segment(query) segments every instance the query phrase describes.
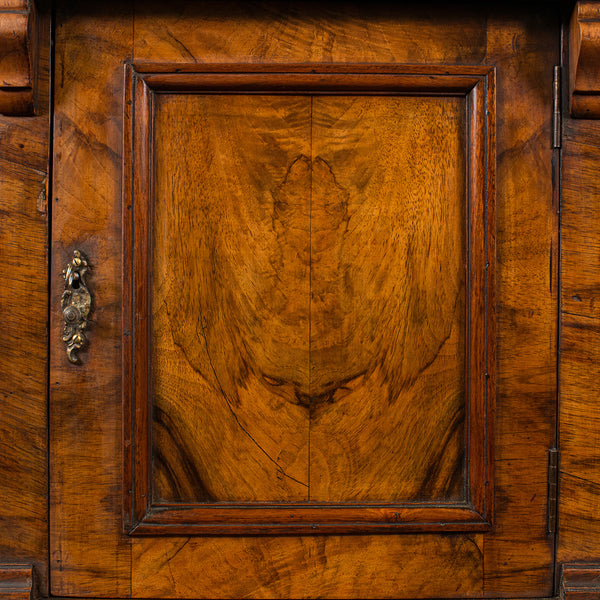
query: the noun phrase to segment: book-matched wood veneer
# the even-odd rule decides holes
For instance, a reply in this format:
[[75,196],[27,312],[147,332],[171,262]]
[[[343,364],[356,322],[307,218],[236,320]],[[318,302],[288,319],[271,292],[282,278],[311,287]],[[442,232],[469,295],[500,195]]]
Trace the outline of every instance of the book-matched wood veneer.
[[[298,533],[399,531],[483,531],[491,526],[493,489],[491,456],[493,419],[491,417],[494,399],[495,334],[494,334],[494,183],[495,183],[494,126],[495,125],[494,69],[486,67],[320,66],[319,67],[287,66],[203,66],[200,72],[197,65],[177,65],[136,64],[127,68],[124,157],[124,192],[123,193],[124,228],[124,347],[123,396],[125,449],[124,513],[126,531],[136,535],[178,534]],[[458,175],[451,175],[451,168],[444,164],[438,174],[433,166],[420,163],[425,159],[417,155],[419,148],[435,146],[430,138],[419,147],[419,140],[410,141],[417,148],[412,151],[412,175],[418,190],[418,177],[432,169],[438,180],[456,177],[457,207],[429,208],[440,211],[441,223],[415,232],[413,244],[444,244],[430,253],[438,256],[436,264],[421,269],[444,269],[444,260],[449,260],[446,273],[441,272],[419,284],[414,274],[413,289],[402,302],[393,297],[402,293],[392,285],[386,291],[398,304],[397,312],[412,310],[403,320],[426,318],[426,300],[449,289],[455,290],[455,312],[437,317],[440,321],[455,319],[451,328],[435,343],[440,345],[428,359],[423,351],[423,363],[415,365],[413,374],[404,375],[403,385],[409,387],[411,378],[423,377],[426,381],[429,362],[446,360],[451,371],[437,376],[436,391],[448,373],[457,380],[453,401],[457,407],[451,424],[456,431],[439,431],[443,454],[431,455],[431,462],[440,463],[455,445],[454,488],[444,483],[440,489],[422,487],[411,490],[407,487],[403,495],[394,491],[394,484],[401,488],[402,482],[390,483],[374,501],[364,489],[353,496],[331,481],[332,474],[327,474],[327,464],[337,464],[337,469],[350,468],[333,455],[326,438],[319,448],[318,419],[337,402],[342,402],[339,389],[350,395],[358,385],[358,397],[362,402],[378,402],[369,396],[369,375],[385,367],[399,373],[406,365],[400,362],[382,365],[373,360],[360,370],[360,377],[342,375],[347,364],[360,358],[337,355],[331,360],[322,341],[335,327],[328,322],[339,314],[339,308],[329,308],[328,317],[323,320],[319,316],[320,306],[315,298],[334,294],[328,282],[340,275],[331,273],[340,267],[327,262],[337,251],[337,239],[346,234],[331,224],[336,219],[341,222],[349,217],[341,215],[353,210],[352,198],[341,183],[345,176],[336,165],[330,166],[335,160],[328,154],[327,144],[319,143],[318,124],[312,126],[305,152],[311,159],[298,150],[292,158],[281,158],[288,171],[281,184],[263,192],[275,198],[274,213],[267,221],[267,229],[288,236],[284,253],[290,250],[277,277],[284,281],[286,265],[293,264],[294,257],[301,256],[304,241],[288,241],[296,235],[304,236],[309,245],[309,259],[297,262],[295,274],[287,286],[301,286],[293,291],[301,306],[287,313],[282,308],[281,319],[312,322],[312,332],[297,328],[302,339],[294,345],[280,345],[270,359],[269,350],[257,350],[266,366],[280,360],[279,372],[256,364],[244,364],[242,370],[260,371],[260,379],[274,386],[283,399],[288,391],[291,406],[277,409],[271,419],[286,413],[290,420],[283,441],[289,438],[299,449],[296,464],[299,464],[296,482],[278,490],[278,480],[288,476],[283,467],[277,465],[273,482],[262,490],[267,497],[250,497],[248,502],[244,494],[251,495],[253,487],[228,495],[228,490],[216,497],[207,491],[206,482],[198,481],[204,460],[210,466],[211,457],[178,455],[177,465],[182,465],[180,473],[155,465],[166,460],[160,444],[171,452],[180,452],[182,446],[192,447],[203,443],[202,427],[206,427],[205,437],[210,435],[208,420],[200,414],[196,437],[189,442],[185,438],[184,423],[193,417],[174,414],[171,430],[165,432],[166,412],[175,410],[169,397],[161,400],[159,395],[173,393],[173,385],[183,367],[172,367],[167,377],[160,375],[163,363],[183,349],[188,366],[195,362],[190,356],[208,350],[206,322],[197,325],[198,315],[204,311],[230,311],[242,292],[226,308],[198,306],[197,293],[187,291],[187,279],[204,286],[234,285],[232,276],[224,282],[215,274],[220,267],[213,265],[207,274],[197,273],[194,261],[201,262],[203,249],[194,254],[195,243],[200,247],[207,236],[212,238],[220,234],[206,230],[201,234],[183,230],[186,226],[201,228],[210,215],[198,220],[187,211],[183,217],[176,215],[187,208],[171,208],[184,193],[191,206],[202,202],[194,196],[204,192],[194,191],[194,184],[189,179],[201,179],[203,170],[210,170],[211,153],[199,147],[193,136],[201,138],[201,131],[211,126],[211,121],[192,121],[185,126],[189,133],[186,146],[173,153],[178,137],[188,135],[188,133],[173,132],[178,126],[159,116],[169,102],[186,103],[185,108],[190,114],[207,109],[207,119],[218,119],[217,111],[231,111],[221,136],[235,136],[226,129],[246,126],[236,125],[235,112],[240,101],[226,98],[254,98],[246,119],[253,120],[252,110],[265,110],[261,98],[289,98],[276,105],[277,112],[287,111],[283,128],[302,128],[311,118],[316,122],[329,119],[326,113],[318,113],[320,105],[324,110],[335,110],[326,104],[350,98],[342,110],[345,116],[350,109],[347,107],[358,102],[364,102],[359,111],[363,119],[373,101],[360,98],[396,98],[398,102],[410,102],[429,106],[427,103],[437,106],[436,110],[446,110],[445,104],[454,106],[457,115],[456,143],[464,147],[453,147]],[[237,425],[245,431],[240,443],[235,438],[219,440],[222,446],[231,446],[229,463],[236,462],[236,446],[247,442],[251,450],[268,454],[248,433],[248,427],[256,427],[256,423],[248,425],[245,412],[241,417],[234,415],[240,391],[229,392],[228,368],[233,374],[230,377],[243,377],[235,374],[236,351],[252,341],[236,340],[237,349],[222,358],[228,366],[219,377],[219,357],[204,359],[208,374],[204,373],[202,381],[214,379],[221,405],[225,406],[222,421],[231,418],[232,413]],[[187,382],[183,410],[193,411],[190,405],[202,405],[204,392]],[[302,440],[297,437],[304,418],[312,428],[312,455],[309,449],[303,454]],[[240,235],[239,247],[225,251],[210,260],[227,260],[226,252],[243,253],[243,231],[227,224],[229,235]],[[161,314],[164,298],[163,280],[172,276],[173,265],[179,287],[165,294],[169,299]],[[375,254],[368,255],[368,247],[362,253],[371,261],[371,272],[377,260],[383,260],[389,253],[384,245],[379,247],[379,255],[375,244]],[[178,238],[168,220],[177,222],[184,246],[163,246],[163,240]],[[172,160],[168,170],[183,181],[164,188],[165,161]],[[443,129],[436,129],[436,122],[428,115],[424,135],[443,137]],[[270,410],[260,404],[268,392],[253,399],[258,421]],[[381,319],[390,323],[381,329],[390,336],[399,327],[382,309]],[[307,373],[311,373],[304,384],[301,380],[293,382],[296,373],[303,373],[303,357],[308,356]],[[173,338],[175,344],[167,354],[160,355],[161,338]],[[403,409],[390,401],[384,420],[394,420],[394,411],[401,415]],[[417,390],[416,399],[422,407],[433,387]],[[433,464],[422,466],[424,476],[430,480],[436,477]],[[301,480],[306,469],[312,470],[311,486],[306,485],[306,494]],[[453,213],[457,224],[454,231],[443,231],[445,220],[452,218]],[[414,228],[423,227],[407,205],[408,220]],[[407,261],[412,260],[419,271],[418,250],[408,251]],[[219,213],[221,219],[234,219],[237,206],[232,205],[229,213]],[[251,144],[252,132],[244,134],[236,144]],[[305,197],[293,197],[302,188],[303,177],[308,182]],[[192,153],[192,166],[179,166],[187,160],[179,152]],[[331,438],[333,443],[344,436],[347,423]],[[369,152],[363,157],[362,171],[354,165],[359,173],[369,168]],[[328,427],[335,428],[335,422],[344,419],[344,413],[336,414]],[[360,316],[348,313],[342,318],[353,319],[360,329]],[[360,442],[375,447],[377,434]],[[453,276],[456,270],[458,280],[445,284],[440,278]],[[202,209],[218,211],[219,199]],[[434,396],[430,400],[438,402],[436,413],[443,411],[443,402]],[[336,386],[326,379],[336,373],[340,381]],[[171,323],[166,329],[159,329],[162,317]],[[432,201],[425,190],[420,206]],[[291,121],[307,107],[306,117],[296,117],[299,125]],[[278,158],[270,155],[264,160],[276,165]],[[235,172],[235,165],[229,170],[231,177],[245,177]],[[264,328],[277,338],[275,325]],[[380,203],[386,203],[386,190],[382,187]],[[454,345],[444,353],[444,346],[449,338]],[[392,237],[401,235],[392,227],[387,234]],[[224,348],[228,348],[224,334],[218,337]],[[281,210],[296,211],[292,216],[282,216]],[[169,487],[168,478],[184,483]],[[320,213],[320,188],[324,199],[324,208]],[[415,297],[422,305],[410,308]],[[219,198],[219,189],[211,190],[215,199]],[[372,469],[367,458],[356,456]],[[245,189],[258,198],[260,191]],[[356,313],[369,311],[362,306],[356,308]],[[419,344],[426,346],[430,342],[421,338]],[[320,455],[324,470],[318,471]],[[373,200],[373,211],[381,210]],[[229,314],[222,320],[239,318]],[[179,305],[177,295],[186,297]],[[299,348],[305,344],[307,351],[303,354]],[[239,170],[246,169],[243,158]],[[319,484],[324,481],[326,486],[319,491]],[[309,304],[305,315],[303,301]],[[195,310],[186,316],[191,304]],[[305,454],[308,466],[302,467]],[[247,324],[236,326],[240,332]],[[390,133],[379,133],[384,144],[384,136]],[[280,122],[268,125],[282,127]],[[256,277],[253,285],[261,285]],[[335,211],[342,211],[338,220]],[[240,452],[240,461],[247,455]],[[182,115],[178,104],[176,114]],[[270,148],[278,142],[269,141]],[[300,214],[306,206],[307,215]],[[413,330],[414,336],[423,328]],[[256,480],[253,485],[265,485]],[[348,123],[344,122],[347,137]],[[211,105],[210,97],[217,97]],[[210,402],[204,410],[211,410]],[[424,427],[417,422],[413,427]],[[434,412],[428,418],[434,420]]]

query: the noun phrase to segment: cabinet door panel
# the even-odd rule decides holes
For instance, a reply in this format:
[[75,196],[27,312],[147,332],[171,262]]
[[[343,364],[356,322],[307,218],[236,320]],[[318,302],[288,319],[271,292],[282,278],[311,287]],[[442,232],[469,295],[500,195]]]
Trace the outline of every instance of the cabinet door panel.
[[[59,274],[76,248],[88,255],[93,306],[87,346],[78,365],[68,363],[61,339],[61,315],[51,316],[51,587],[54,595],[188,599],[206,597],[528,597],[553,595],[553,537],[546,533],[546,451],[554,442],[555,414],[556,217],[552,202],[551,83],[559,46],[558,15],[533,5],[516,14],[475,6],[308,3],[197,3],[180,0],[168,4],[123,6],[102,17],[90,7],[61,5],[57,15],[52,235],[52,270]],[[52,278],[52,303],[58,307],[65,281]]]
[[131,303],[125,305],[124,413],[133,425],[124,442],[133,459],[124,483],[128,532],[137,534],[180,533],[212,534],[245,533],[373,532],[387,530],[479,531],[491,527],[493,480],[488,479],[494,383],[494,310],[487,298],[493,296],[493,235],[494,129],[493,69],[381,66],[363,74],[361,65],[310,69],[292,65],[286,75],[270,64],[255,68],[232,65],[226,75],[219,66],[145,64],[128,68],[133,127],[125,142],[124,290]]

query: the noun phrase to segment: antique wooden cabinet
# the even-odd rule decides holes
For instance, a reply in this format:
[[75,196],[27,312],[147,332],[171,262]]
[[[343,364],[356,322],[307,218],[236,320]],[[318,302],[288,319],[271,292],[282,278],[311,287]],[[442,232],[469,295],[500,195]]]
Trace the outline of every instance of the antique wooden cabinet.
[[429,2],[125,2],[32,4],[23,0],[0,2],[0,218],[0,311],[3,327],[0,390],[0,598],[494,598],[600,597],[598,357],[598,160],[600,156],[600,2],[541,2],[518,5]]

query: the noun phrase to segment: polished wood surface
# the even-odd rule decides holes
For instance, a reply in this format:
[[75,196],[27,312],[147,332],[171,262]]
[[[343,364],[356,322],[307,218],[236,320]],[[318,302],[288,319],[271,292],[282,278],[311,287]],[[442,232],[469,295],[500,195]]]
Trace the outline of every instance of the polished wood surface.
[[[548,71],[557,63],[555,19],[549,4],[484,11],[436,5],[399,9],[370,5],[367,20],[360,5],[318,8],[318,16],[308,25],[299,6],[179,2],[136,5],[135,29],[131,12],[121,2],[94,8],[57,0],[57,125],[59,175],[72,183],[56,187],[52,307],[58,306],[61,270],[74,244],[103,249],[95,255],[110,259],[94,276],[102,285],[92,340],[109,343],[97,361],[92,345],[82,360],[93,360],[93,378],[79,376],[66,365],[53,372],[51,406],[61,411],[51,420],[52,441],[59,443],[51,458],[53,591],[70,597],[128,597],[131,593],[145,598],[211,596],[220,588],[224,597],[551,595],[552,538],[536,520],[545,511],[545,465],[553,418],[547,421],[554,375],[550,349],[555,345],[553,312],[558,291],[557,186],[549,205],[547,147],[541,153],[536,145],[550,138]],[[496,531],[463,537],[457,533],[435,539],[431,535],[217,538],[167,537],[159,544],[154,540],[121,538],[120,391],[116,389],[121,302],[119,253],[93,239],[106,224],[113,240],[120,239],[118,185],[121,172],[122,58],[151,62],[256,62],[258,56],[279,62],[370,62],[476,65],[484,62],[498,69],[498,229],[499,394],[496,420]],[[48,597],[47,561],[50,560],[47,535],[45,274],[48,158],[47,91],[39,104],[40,118],[0,118],[0,316],[4,335],[0,343],[0,598],[28,598],[32,592],[32,564],[40,596]],[[561,586],[554,589],[566,598],[598,598],[598,438],[596,411],[598,333],[596,211],[599,123],[569,120],[570,94],[564,93],[561,270],[561,351],[559,356],[561,460],[556,578],[566,562]],[[571,31],[571,73],[564,73],[567,89],[571,82],[580,116],[595,116],[597,2],[578,2],[582,17]],[[0,101],[20,95],[30,111],[31,78],[23,15],[30,7],[21,0],[0,1],[0,12],[17,14],[1,22],[0,64],[16,70],[27,89],[4,94]],[[60,321],[53,322],[52,340],[60,339]],[[53,356],[63,356],[62,344],[53,341]],[[414,572],[427,571],[427,581],[414,576]],[[252,33],[239,35],[241,22]],[[555,178],[559,165],[556,151],[553,165]]]
[[[51,306],[59,307],[65,283],[61,273],[72,258],[74,249],[80,249],[88,257],[91,268],[88,282],[93,304],[88,333],[89,347],[79,355],[83,365],[74,365],[68,361],[62,337],[63,323],[61,311],[51,310],[50,362],[51,366],[50,399],[50,534],[51,594],[93,594],[103,597],[125,597],[129,595],[130,545],[117,534],[121,528],[122,496],[120,483],[122,467],[120,388],[121,366],[120,321],[122,262],[120,257],[121,213],[114,200],[120,196],[123,96],[123,72],[121,61],[130,57],[132,26],[131,11],[117,3],[108,3],[100,26],[95,16],[78,14],[74,8],[63,4],[57,14],[55,61],[63,67],[56,71],[54,95],[53,236]],[[92,40],[93,48],[103,47],[102,52],[90,50],[84,60],[76,39]],[[68,558],[75,555],[79,557],[74,563]]]
[[[248,72],[232,65],[232,75],[216,74],[214,65],[194,74],[188,64],[183,76],[144,74],[134,79],[132,159],[125,155],[125,258],[133,251],[124,282],[136,299],[125,320],[125,356],[135,356],[131,387],[125,386],[125,415],[131,413],[131,388],[136,394],[133,428],[135,518],[153,525],[135,533],[158,533],[157,524],[186,523],[177,531],[192,532],[196,519],[204,532],[233,532],[237,520],[257,532],[261,514],[279,524],[307,523],[307,532],[337,522],[346,530],[363,521],[398,528],[480,529],[492,516],[491,486],[483,480],[490,467],[485,416],[493,398],[493,322],[488,296],[492,294],[493,223],[488,220],[493,204],[493,70],[438,69],[379,67],[359,76],[361,66],[318,69],[288,65],[289,75]],[[218,511],[169,508],[173,502],[304,502],[281,512],[248,506]],[[470,76],[466,97],[414,98],[399,95],[431,88],[433,79],[456,93]],[[196,95],[198,89],[256,91],[259,96]],[[362,502],[361,506],[319,510],[305,502]],[[145,452],[150,404],[154,422],[152,460]],[[315,94],[337,92],[341,96],[272,96],[303,88]],[[377,91],[388,96],[348,96],[343,90],[347,77],[351,90]],[[338,496],[322,493],[324,481],[341,477]],[[449,300],[438,274],[451,272]],[[190,160],[181,161],[172,152],[184,144]],[[290,473],[285,453],[306,473]],[[403,502],[431,503],[412,512]],[[148,79],[161,96],[148,96]],[[219,528],[207,530],[211,513]],[[287,492],[294,483],[300,489],[293,497]],[[471,396],[467,397],[465,376],[470,378]],[[178,93],[168,95],[167,80]],[[431,209],[439,215],[430,227]],[[152,486],[144,484],[153,468]]]
[[560,445],[561,449],[559,489],[560,493],[559,531],[557,558],[559,563],[586,561],[600,562],[600,525],[597,518],[599,509],[598,492],[600,488],[600,414],[597,401],[600,376],[600,306],[597,299],[600,286],[600,267],[598,263],[598,226],[599,177],[597,166],[600,159],[600,125],[597,121],[566,118],[564,124],[562,178],[562,241],[561,248],[562,288],[561,292],[560,431]]
[[343,97],[314,97],[312,138],[313,170],[311,201],[310,391],[308,407],[310,427],[310,499],[316,501],[463,501],[467,499],[466,404],[466,293],[467,263],[465,187],[466,111],[464,98],[363,98]]
[[[435,540],[426,535],[380,536],[332,536],[236,538],[166,538],[161,545],[154,540],[141,540],[133,546],[134,570],[132,576],[132,592],[134,597],[183,598],[195,597],[252,598],[386,598],[465,597],[482,596],[481,534],[470,536],[447,535]],[[192,578],[190,565],[200,564],[212,566]],[[427,572],[427,577],[415,576],[420,572]]]
[[[560,417],[559,533],[557,549],[557,563],[565,563],[562,583],[564,598],[597,598],[599,593],[597,564],[600,560],[599,525],[597,517],[600,507],[598,502],[600,453],[600,416],[597,405],[600,355],[600,305],[597,300],[600,283],[600,269],[598,263],[598,220],[599,180],[597,165],[600,158],[600,125],[597,120],[581,120],[570,117],[565,106],[563,137],[561,230],[561,256],[562,288],[561,292]],[[577,36],[569,38],[571,66],[581,69],[590,90],[597,89],[597,65],[592,67],[597,46],[594,41],[598,26],[598,6],[587,2],[578,4],[579,12],[584,11],[592,20],[580,24],[580,31],[588,33],[581,41]],[[580,99],[588,100],[594,115],[598,98],[593,93]],[[578,70],[576,84],[581,81]],[[591,116],[584,113],[575,116]]]
[[496,399],[495,487],[495,531],[485,538],[485,576],[487,596],[520,596],[527,587],[528,595],[552,595],[553,540],[546,528],[548,451],[556,442],[557,347],[558,255],[558,189],[552,175],[557,169],[557,151],[551,149],[552,90],[553,66],[560,61],[555,28],[558,18],[547,6],[519,19],[510,18],[507,8],[493,8],[488,20],[487,60],[497,66],[497,263],[498,391]]
[[[47,304],[48,220],[47,201],[49,157],[49,115],[50,19],[47,9],[40,9],[38,16],[39,36],[43,43],[39,63],[39,115],[35,117],[0,116],[0,321],[2,329],[0,344],[0,555],[1,574],[0,597],[8,592],[13,564],[18,566],[14,583],[17,588],[27,587],[27,577],[20,575],[27,564],[31,580],[31,567],[36,569],[39,594],[47,595],[48,539],[47,401],[46,396],[47,372]],[[0,22],[4,17],[2,9],[19,8],[15,3],[0,3]],[[0,96],[0,113],[4,102]]]
[[[152,176],[154,180],[152,243],[152,389],[154,489],[155,501],[178,502],[227,501],[300,501],[309,499],[309,419],[301,398],[310,396],[309,370],[310,200],[311,190],[311,100],[307,97],[224,96],[162,95],[156,98]],[[181,161],[173,150],[184,147],[187,156]]]
[[[282,12],[277,5],[174,4],[165,10],[136,7],[135,28],[129,16],[98,20],[83,8],[63,10],[57,17],[57,89],[55,150],[59,166],[54,178],[64,207],[55,229],[56,269],[75,241],[86,241],[88,257],[99,256],[108,266],[94,276],[96,289],[100,290],[95,337],[90,330],[89,372],[87,378],[56,358],[53,368],[53,472],[57,474],[53,491],[53,537],[53,589],[56,594],[126,595],[182,598],[209,596],[285,597],[293,595],[367,597],[539,596],[553,593],[552,540],[545,532],[546,451],[554,442],[554,396],[556,389],[556,337],[551,325],[557,314],[555,261],[557,223],[553,203],[550,133],[552,65],[557,62],[558,20],[549,12],[509,18],[506,10],[488,14],[486,9],[428,11],[420,8],[354,6],[349,10],[314,5]],[[484,64],[498,69],[498,196],[497,217],[498,397],[494,443],[496,499],[495,530],[484,534],[432,534],[381,536],[198,537],[128,538],[121,533],[119,497],[121,467],[118,367],[121,239],[119,235],[122,95],[123,62],[131,57],[135,62],[290,63],[314,62],[359,63]],[[325,247],[333,235],[323,230]],[[67,392],[78,388],[78,402]],[[80,166],[73,168],[73,157],[81,158]],[[84,548],[94,538],[93,552]]]

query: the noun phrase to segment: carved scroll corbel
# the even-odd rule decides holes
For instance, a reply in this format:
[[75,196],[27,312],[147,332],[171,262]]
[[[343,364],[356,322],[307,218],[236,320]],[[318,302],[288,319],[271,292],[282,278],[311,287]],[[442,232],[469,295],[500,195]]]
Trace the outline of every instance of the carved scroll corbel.
[[33,61],[36,31],[34,10],[32,0],[0,0],[0,114],[9,116],[32,115],[34,111]]
[[600,1],[582,0],[576,3],[571,19],[569,37],[569,84],[570,108],[571,116],[579,118],[600,119]]

